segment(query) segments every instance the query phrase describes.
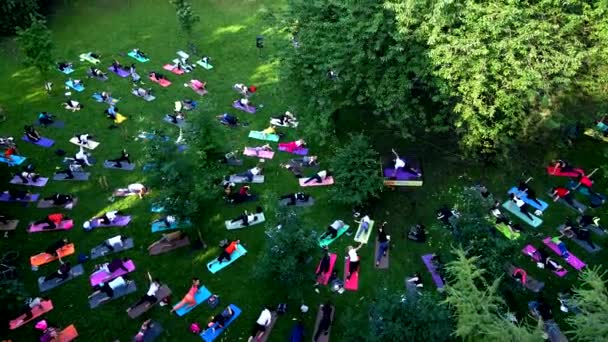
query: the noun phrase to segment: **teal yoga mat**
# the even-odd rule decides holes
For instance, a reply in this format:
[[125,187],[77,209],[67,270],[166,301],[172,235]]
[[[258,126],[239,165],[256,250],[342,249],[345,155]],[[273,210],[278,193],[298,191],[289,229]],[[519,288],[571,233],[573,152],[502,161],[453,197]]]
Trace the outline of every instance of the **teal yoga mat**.
[[517,217],[529,225],[535,228],[536,228],[541,225],[543,221],[539,218],[531,214],[530,214],[533,218],[533,220],[530,220],[527,216],[522,213],[514,202],[510,200],[508,200],[502,204],[503,207]]
[[239,258],[247,253],[247,250],[240,244],[239,244],[236,250],[232,253],[231,258],[229,261],[223,261],[222,263],[218,263],[216,258],[215,259],[207,264],[207,267],[210,272],[214,274],[218,272],[232,263]]

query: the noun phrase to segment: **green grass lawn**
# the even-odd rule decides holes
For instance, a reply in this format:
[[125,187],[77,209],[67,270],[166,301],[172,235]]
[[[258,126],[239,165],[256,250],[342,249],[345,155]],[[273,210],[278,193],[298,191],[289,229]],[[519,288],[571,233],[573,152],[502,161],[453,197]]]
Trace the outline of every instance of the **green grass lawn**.
[[[259,143],[247,139],[248,129],[264,129],[270,116],[289,110],[298,113],[298,92],[279,83],[277,64],[272,58],[277,48],[288,48],[288,42],[275,34],[257,15],[262,10],[273,10],[282,5],[282,1],[194,0],[192,5],[202,18],[193,37],[202,53],[212,57],[215,68],[211,72],[199,69],[184,77],[164,72],[174,84],[167,89],[147,81],[147,71],[158,71],[175,57],[175,51],[187,49],[185,38],[180,36],[173,8],[166,0],[107,0],[94,2],[76,2],[70,6],[56,8],[50,19],[58,60],[74,61],[76,70],[72,77],[85,80],[86,90],[72,96],[86,106],[84,110],[72,114],[59,106],[64,99],[62,85],[68,77],[57,71],[51,74],[56,89],[52,97],[45,94],[42,80],[35,70],[21,66],[18,47],[7,39],[0,47],[0,102],[8,114],[8,120],[0,124],[0,134],[20,137],[23,125],[34,121],[39,111],[51,111],[68,124],[63,129],[49,128],[41,129],[42,134],[57,141],[55,147],[48,150],[26,143],[19,144],[21,152],[37,165],[43,176],[51,175],[62,162],[52,152],[58,147],[72,153],[77,148],[67,141],[76,132],[90,132],[102,145],[92,152],[97,161],[118,157],[121,148],[128,149],[141,170],[141,142],[133,140],[138,131],[160,129],[176,137],[178,131],[161,120],[173,107],[173,101],[194,97],[202,105],[191,115],[202,115],[213,121],[214,116],[228,111],[249,122],[251,126],[232,130],[219,125],[227,150]],[[14,214],[22,220],[16,232],[0,242],[2,250],[18,249],[21,254],[22,277],[32,295],[37,293],[36,278],[55,269],[56,263],[44,266],[36,273],[29,270],[29,256],[40,252],[55,239],[66,236],[76,243],[77,253],[85,253],[105,239],[120,233],[135,238],[136,248],[123,254],[135,260],[138,270],[131,275],[139,287],[136,293],[104,305],[91,312],[86,299],[91,290],[87,277],[81,277],[49,292],[56,308],[45,317],[62,327],[74,323],[84,341],[129,340],[144,319],[150,317],[161,323],[166,330],[159,341],[195,341],[200,339],[187,331],[191,322],[204,322],[217,311],[200,306],[183,318],[170,315],[167,308],[155,308],[135,322],[123,311],[147,289],[145,270],[162,279],[174,292],[174,302],[186,292],[192,277],[199,277],[205,286],[220,296],[223,304],[234,303],[244,312],[218,340],[231,341],[245,339],[263,304],[275,305],[286,300],[288,290],[273,282],[254,279],[251,272],[265,243],[264,225],[227,233],[222,222],[254,204],[228,207],[221,203],[204,209],[195,224],[210,247],[204,251],[192,252],[186,249],[150,258],[145,248],[160,236],[150,233],[150,223],[158,217],[148,211],[155,198],[108,200],[111,190],[138,181],[146,183],[145,173],[108,170],[95,164],[90,182],[52,182],[41,190],[43,196],[58,192],[75,194],[81,201],[70,214],[77,226],[69,232],[28,235],[25,231],[27,222],[41,218],[48,210],[3,205],[3,210]],[[405,240],[406,231],[415,222],[434,225],[434,211],[441,204],[440,193],[449,186],[465,186],[480,178],[497,194],[505,192],[524,171],[534,176],[537,192],[543,193],[551,186],[565,180],[544,176],[543,162],[557,155],[556,149],[535,147],[524,160],[537,160],[523,165],[517,161],[499,168],[486,168],[454,161],[427,144],[412,146],[385,138],[376,140],[378,150],[388,151],[392,145],[415,151],[424,158],[426,182],[423,188],[387,192],[375,203],[374,219],[388,221],[393,241],[389,271],[378,271],[373,266],[373,244],[363,249],[359,291],[336,296],[323,288],[320,295],[313,292],[311,284],[301,284],[307,288],[304,302],[312,308],[305,321],[310,337],[318,304],[329,298],[337,304],[337,322],[332,332],[332,340],[339,340],[348,318],[342,315],[346,307],[365,306],[378,288],[402,291],[404,277],[416,271],[422,272],[427,290],[434,291],[434,286],[420,259],[420,255],[438,250],[449,251],[451,241],[447,233],[433,229],[430,245],[416,245]],[[156,100],[149,103],[130,94],[131,83],[112,74],[106,83],[85,77],[86,62],[78,62],[78,54],[94,50],[102,55],[102,70],[115,58],[124,64],[135,62],[125,54],[136,46],[151,57],[150,63],[136,64],[147,85],[156,91]],[[300,212],[313,221],[320,231],[336,217],[353,224],[349,209],[329,204],[325,188],[314,188],[310,191],[317,201],[316,205]],[[221,272],[211,275],[204,265],[218,254],[217,242],[225,238],[240,238],[249,250],[248,255]],[[279,195],[298,190],[297,180],[278,167],[278,163],[292,157],[279,153],[266,170],[266,184],[252,186],[254,194],[272,190]],[[134,217],[128,228],[108,228],[85,232],[80,228],[85,220],[113,208],[122,208]],[[254,116],[233,110],[230,103],[239,97],[230,87],[237,82],[257,85],[259,90],[252,101],[265,106]],[[111,130],[103,112],[106,106],[91,100],[92,92],[106,90],[121,99],[117,106],[128,119],[119,129]],[[546,282],[549,295],[576,282],[576,273],[572,268],[563,283],[539,270],[525,257],[514,255],[514,262],[526,268],[537,278]],[[603,152],[594,141],[584,140],[566,156],[588,169],[594,168]],[[285,341],[297,315],[299,303],[291,302],[288,314],[278,320],[269,341]],[[546,213],[540,230],[549,233],[570,213],[556,203]],[[210,94],[200,99],[182,84],[191,78],[207,81]],[[29,326],[1,337],[21,341],[35,339],[33,329]],[[599,264],[606,252],[591,256],[571,243],[574,254],[590,264]],[[338,267],[342,273],[344,248],[352,242],[352,237],[343,237],[332,246],[339,254]],[[340,118],[340,133],[362,127],[357,117]],[[331,150],[315,147],[314,137],[304,137],[312,143],[312,151],[327,162]],[[263,33],[268,40],[261,59],[255,46],[255,36]],[[2,182],[7,183],[13,171],[3,165]],[[372,137],[385,137],[387,132],[367,130]],[[288,130],[287,140],[299,138],[297,131]],[[100,187],[99,177],[107,178],[109,189]],[[231,171],[240,171],[256,162],[249,158],[243,167]],[[312,264],[303,266],[313,270],[319,256],[314,256]],[[90,275],[94,262],[87,262],[85,269]],[[529,237],[538,246],[538,238]]]

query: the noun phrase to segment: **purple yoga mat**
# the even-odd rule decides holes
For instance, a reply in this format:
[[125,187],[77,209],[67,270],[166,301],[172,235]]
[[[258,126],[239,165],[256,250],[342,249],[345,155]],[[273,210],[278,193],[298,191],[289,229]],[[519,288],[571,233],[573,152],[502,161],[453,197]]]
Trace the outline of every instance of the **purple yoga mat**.
[[0,197],[0,201],[3,202],[17,202],[21,203],[34,202],[38,200],[39,196],[39,194],[33,194],[25,197],[24,199],[20,200],[9,200],[10,196],[9,196],[8,192],[4,192]]
[[307,148],[303,148],[301,147],[289,152],[286,147],[282,146],[279,146],[279,151],[287,152],[290,153],[298,155],[306,155],[308,154],[308,150]]
[[119,76],[124,78],[129,76],[130,74],[131,73],[127,70],[120,68],[118,68],[118,71],[114,71],[114,69],[111,65],[108,69],[110,71],[118,75]]
[[35,142],[27,138],[28,137],[24,135],[22,138],[23,141],[29,142],[42,147],[49,148],[54,145],[55,142],[51,139],[45,138],[46,137],[41,137],[40,140],[39,140]]
[[91,220],[90,226],[93,228],[102,227],[120,227],[128,225],[128,224],[131,220],[131,216],[116,216],[115,220],[109,224],[107,225],[103,224],[99,224],[100,220],[97,219]]
[[431,260],[433,256],[432,254],[428,254],[423,256],[422,255],[422,259],[427,268],[431,274],[433,279],[438,289],[442,289],[444,287],[444,283],[443,281],[437,272],[436,269],[432,263]]
[[[541,260],[534,254],[537,250],[534,246],[530,245],[526,245],[522,251],[523,253],[531,257],[534,261],[538,262]],[[562,271],[558,272],[554,271],[553,273],[560,277],[564,277],[568,272],[565,268]]]
[[254,106],[250,106],[246,107],[241,105],[238,100],[232,103],[233,108],[238,109],[255,115],[256,109]]
[[[401,168],[397,170],[396,177],[397,180],[412,180],[419,179],[419,177],[418,176],[406,171]],[[394,170],[393,166],[388,168],[383,168],[383,173],[385,178],[389,178],[393,177]]]
[[48,178],[40,177],[36,182],[32,182],[30,179],[28,183],[23,183],[20,177],[16,176],[14,176],[10,182],[12,184],[16,184],[30,186],[40,187],[44,187],[47,183],[49,179]]
[[[564,258],[568,263],[570,265],[577,270],[580,270],[586,266],[584,262],[579,259],[569,251],[568,252],[569,255],[568,258]],[[543,243],[547,246],[553,251],[557,254],[561,256],[561,252],[559,248],[556,244],[551,241],[551,237],[546,237],[548,238],[543,239]]]
[[135,270],[135,266],[131,259],[124,263],[123,265],[130,271],[126,272],[122,269],[119,269],[114,272],[110,274],[104,271],[100,271],[93,273],[90,277],[90,282],[92,286],[100,285],[98,284],[109,281],[118,277],[134,271]]

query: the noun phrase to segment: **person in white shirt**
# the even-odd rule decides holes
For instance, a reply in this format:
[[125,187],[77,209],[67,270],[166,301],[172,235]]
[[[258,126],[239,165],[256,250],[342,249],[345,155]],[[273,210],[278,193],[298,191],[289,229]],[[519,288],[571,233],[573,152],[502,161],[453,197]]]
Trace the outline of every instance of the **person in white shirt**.
[[128,185],[127,189],[129,193],[138,195],[141,199],[149,190],[142,184],[138,183],[134,183],[129,185]]
[[530,206],[521,199],[514,194],[512,192],[510,195],[511,200],[516,204],[519,209],[521,213],[528,217],[532,222],[534,219],[528,211],[528,209]]
[[272,314],[269,309],[269,308],[265,306],[255,324],[252,330],[251,335],[248,340],[250,342],[254,340],[259,341],[266,332],[267,327],[269,327],[272,321]]
[[92,137],[88,134],[80,134],[76,135],[76,136],[78,140],[78,143],[82,145],[88,145],[88,140]]
[[117,248],[121,248],[126,240],[128,239],[122,235],[118,235],[116,236],[108,239],[104,241],[104,245],[111,251],[113,251]]
[[157,278],[152,278],[148,271],[147,275],[150,282],[149,288],[145,295],[140,298],[140,300],[126,310],[128,312],[139,305],[144,304],[146,308],[156,303],[158,299],[157,299],[156,295],[161,286],[160,280]]
[[104,283],[94,292],[89,296],[89,299],[102,292],[108,296],[100,300],[100,303],[112,299],[114,296],[114,291],[121,287],[128,287],[133,281],[127,281],[121,276],[108,282]]
[[65,109],[66,109],[70,110],[74,112],[84,108],[84,105],[82,105],[78,102],[73,100],[67,100],[64,104]]
[[243,173],[237,174],[236,175],[236,176],[241,177],[246,177],[249,182],[253,182],[253,180],[255,176],[260,174],[263,172],[263,168],[262,164],[263,160],[261,160],[261,163]]
[[75,154],[74,159],[78,164],[84,166],[84,165],[89,166],[93,165],[89,162],[87,153],[85,152],[83,147],[81,145],[80,147],[80,151]]
[[339,230],[345,226],[345,223],[341,220],[335,220],[334,222],[327,227],[327,231],[320,236],[319,240],[323,240],[329,238],[333,239],[337,237]]
[[157,220],[154,222],[159,222],[164,226],[168,228],[172,227],[176,222],[177,221],[176,217],[172,215],[169,215]]
[[359,246],[355,248],[356,247],[348,246],[347,248],[347,252],[349,261],[349,265],[348,274],[345,281],[349,281],[353,273],[354,273],[358,272],[360,261],[357,251],[361,248],[363,244],[359,244]]
[[317,173],[305,181],[304,184],[307,184],[313,181],[313,180],[317,183],[323,183],[324,180],[331,175],[330,174],[327,170],[322,170]]
[[123,215],[124,214],[120,211],[109,211],[102,215],[101,217],[97,218],[99,224],[108,225],[112,223],[116,220],[116,218]]
[[392,153],[393,153],[395,157],[394,162],[394,171],[392,176],[393,178],[397,176],[398,169],[400,168],[407,172],[412,174],[418,177],[422,177],[421,173],[413,169],[405,160],[401,159],[397,153],[394,149],[392,149]]

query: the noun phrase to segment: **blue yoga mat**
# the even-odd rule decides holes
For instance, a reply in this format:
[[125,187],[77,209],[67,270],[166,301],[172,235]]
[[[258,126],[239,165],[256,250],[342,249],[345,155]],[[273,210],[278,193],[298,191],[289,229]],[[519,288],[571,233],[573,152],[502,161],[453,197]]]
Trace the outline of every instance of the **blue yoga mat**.
[[502,206],[507,210],[516,216],[523,221],[535,228],[536,228],[541,225],[543,221],[539,218],[531,214],[530,214],[533,218],[533,220],[530,220],[527,216],[523,214],[514,202],[510,200],[505,201]]
[[210,291],[205,287],[201,286],[198,291],[195,295],[195,299],[197,304],[195,306],[189,307],[188,304],[187,304],[183,306],[179,309],[175,311],[178,316],[182,316],[186,314],[206,300],[212,295]]
[[233,316],[227,321],[225,323],[223,328],[219,328],[217,322],[211,327],[216,329],[214,330],[208,328],[200,334],[201,338],[206,342],[211,342],[221,334],[242,312],[238,307],[233,304],[229,305],[233,312]]
[[549,205],[545,202],[537,198],[538,202],[542,205],[538,206],[540,205],[534,201],[529,199],[527,196],[526,192],[522,192],[518,191],[517,187],[512,187],[508,192],[509,194],[513,194],[512,193],[516,195],[526,203],[536,209],[543,211],[547,209]]
[[136,55],[134,51],[130,51],[127,55],[135,59],[140,62],[145,63],[143,62],[147,62],[151,59],[147,58],[143,58],[137,55]]
[[81,84],[74,86],[74,85],[72,81],[66,81],[65,84],[69,87],[79,92],[85,91],[83,90],[85,89],[84,86]]
[[18,165],[22,164],[26,159],[26,157],[24,157],[16,155],[12,155],[12,159],[10,160],[4,157],[5,156],[0,156],[0,162],[6,163],[10,165],[8,166]]
[[165,224],[164,221],[155,221],[157,222],[153,222],[151,226],[151,230],[153,233],[163,231],[177,229],[181,227],[186,227],[191,225],[191,221],[186,221],[182,224],[181,225],[179,221],[173,222],[168,228]]
[[231,259],[228,261],[223,261],[222,263],[218,263],[216,258],[215,259],[207,264],[207,267],[210,272],[214,274],[218,272],[229,265],[242,256],[247,253],[247,250],[240,244],[239,244],[236,249],[231,255]]

